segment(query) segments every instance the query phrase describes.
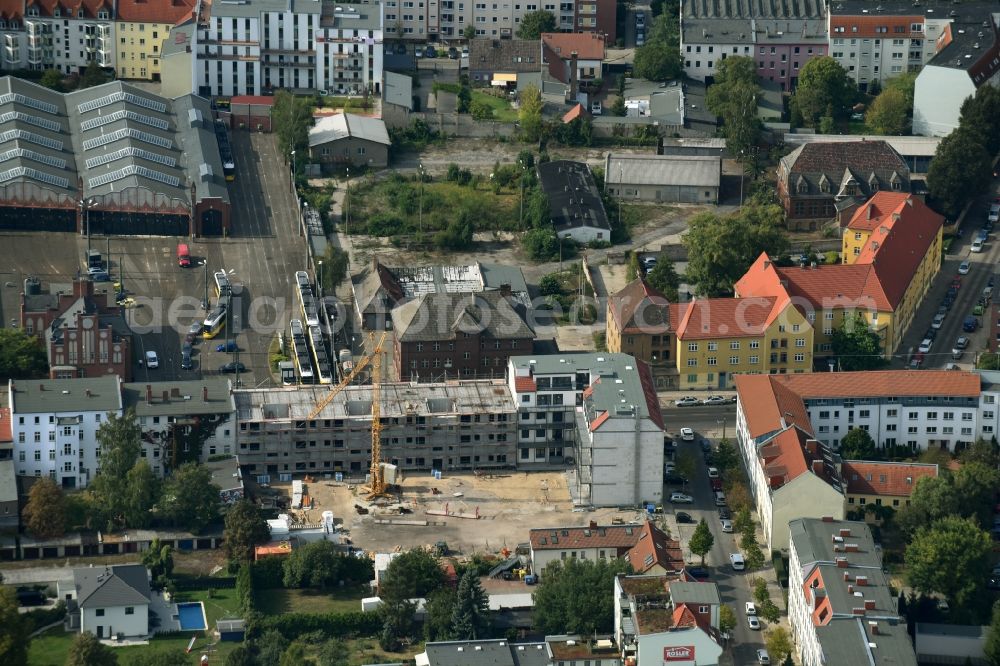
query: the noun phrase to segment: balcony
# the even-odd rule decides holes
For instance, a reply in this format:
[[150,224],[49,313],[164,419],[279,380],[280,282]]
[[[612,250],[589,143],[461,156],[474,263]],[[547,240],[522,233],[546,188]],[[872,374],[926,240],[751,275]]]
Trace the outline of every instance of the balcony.
[[28,48],[28,63],[34,65],[51,64],[53,61],[53,51],[49,49],[35,48]]
[[98,65],[103,68],[112,67],[114,66],[113,51],[109,49],[105,50],[98,50],[96,59],[95,59]]
[[16,67],[20,65],[21,61],[20,50],[15,48],[5,47],[4,52],[4,63],[7,68]]
[[276,48],[270,48],[265,46],[261,51],[262,54],[267,55],[286,55],[315,56],[315,50],[280,49]]

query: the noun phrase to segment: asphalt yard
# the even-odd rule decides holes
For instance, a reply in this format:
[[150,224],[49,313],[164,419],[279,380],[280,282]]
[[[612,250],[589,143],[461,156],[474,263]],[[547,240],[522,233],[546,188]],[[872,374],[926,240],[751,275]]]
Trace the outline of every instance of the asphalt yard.
[[[191,240],[177,237],[111,238],[96,236],[91,239],[92,248],[110,254],[110,271],[115,280],[122,279],[124,288],[135,301],[125,313],[134,332],[133,377],[135,381],[193,379],[218,374],[221,365],[236,360],[235,354],[215,351],[217,345],[234,336],[239,348],[238,359],[248,370],[240,378],[243,386],[267,386],[273,381],[268,368],[267,348],[297,310],[294,273],[307,267],[305,241],[299,234],[296,203],[290,188],[288,166],[278,155],[275,135],[236,132],[232,136],[237,172],[229,191],[232,204],[232,232],[229,237]],[[36,276],[44,283],[69,284],[83,264],[88,240],[73,233],[0,233],[0,300],[5,326],[19,321],[20,294],[27,276]],[[206,318],[202,306],[207,286],[211,306],[217,304],[213,273],[224,269],[235,287],[228,333],[225,328],[214,340],[202,340],[195,346],[192,369],[181,369],[181,348],[189,324]],[[192,257],[192,268],[179,268],[175,250],[179,242],[188,243]],[[159,355],[159,369],[149,369],[139,362],[150,349]]]

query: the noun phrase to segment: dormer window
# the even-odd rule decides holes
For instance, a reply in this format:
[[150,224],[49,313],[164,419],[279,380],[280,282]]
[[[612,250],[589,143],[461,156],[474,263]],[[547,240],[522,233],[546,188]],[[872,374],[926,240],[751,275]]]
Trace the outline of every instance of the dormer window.
[[0,20],[0,30],[8,28],[5,20]]
[[110,16],[108,11],[104,9],[103,9],[98,12],[98,19],[104,20],[108,20]]
[[28,8],[27,12],[28,16],[35,17],[39,16],[38,15],[38,11],[37,7],[33,6],[29,8]]
[[83,8],[80,8],[77,13],[77,17],[80,18],[84,18],[85,14]]
[[60,17],[61,15],[61,10],[59,7],[55,7],[53,11],[53,16],[56,17]]
[[823,193],[830,193],[831,189],[830,181],[824,175],[820,181],[820,191]]

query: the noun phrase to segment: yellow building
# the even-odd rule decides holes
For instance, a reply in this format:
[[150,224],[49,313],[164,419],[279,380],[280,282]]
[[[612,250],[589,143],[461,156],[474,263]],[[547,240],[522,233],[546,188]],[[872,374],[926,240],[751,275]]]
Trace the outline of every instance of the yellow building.
[[[910,498],[917,483],[923,478],[938,477],[938,466],[934,464],[898,462],[846,460],[842,462],[840,476],[844,484],[846,497],[846,511],[859,513],[867,506],[891,508],[896,511],[910,505]],[[881,524],[879,509],[872,512],[865,511],[865,521]]]
[[777,268],[766,254],[762,254],[734,287],[738,296],[788,296],[803,310],[815,329],[814,350],[818,355],[832,352],[832,333],[846,320],[860,313],[883,341],[883,351],[887,356],[897,349],[922,300],[940,269],[942,244],[943,217],[935,213],[921,200],[910,195],[896,192],[879,192],[855,212],[842,238],[843,264]]
[[118,78],[160,81],[160,60],[164,45],[173,26],[189,17],[194,9],[194,0],[119,0],[115,25],[115,33]]
[[813,329],[803,313],[796,308],[787,297],[766,297],[704,299],[671,306],[671,320],[676,322],[676,366],[680,389],[733,389],[733,376],[737,374],[778,374],[810,372],[812,368]]

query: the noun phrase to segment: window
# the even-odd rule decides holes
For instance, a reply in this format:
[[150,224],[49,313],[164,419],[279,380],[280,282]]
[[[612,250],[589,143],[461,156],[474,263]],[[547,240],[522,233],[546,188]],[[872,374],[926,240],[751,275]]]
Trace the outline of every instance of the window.
[[104,617],[105,613],[105,609],[101,608],[97,608],[96,610],[95,608],[95,615],[98,617]]
[[713,366],[717,365],[717,358],[715,357],[708,357],[707,362],[708,366]]
[[755,349],[759,348],[759,340],[751,340],[749,345],[751,349]]
[[698,350],[698,343],[689,343],[688,346],[688,351],[693,352],[699,351]]
[[798,353],[794,355],[794,360],[797,362],[804,362],[805,358],[805,355],[801,353]]
[[708,351],[716,351],[718,347],[718,343],[714,342],[709,342],[708,345]]
[[803,348],[807,345],[805,345],[806,340],[803,338],[797,338],[795,342],[795,346],[801,348]]
[[731,356],[730,355],[729,360],[730,365],[738,365],[740,361],[738,356]]
[[759,364],[759,356],[750,356],[749,358],[749,362],[752,366],[753,365]]
[[731,341],[730,346],[731,350],[738,350],[740,347],[740,342],[738,341]]

